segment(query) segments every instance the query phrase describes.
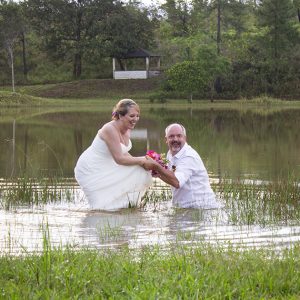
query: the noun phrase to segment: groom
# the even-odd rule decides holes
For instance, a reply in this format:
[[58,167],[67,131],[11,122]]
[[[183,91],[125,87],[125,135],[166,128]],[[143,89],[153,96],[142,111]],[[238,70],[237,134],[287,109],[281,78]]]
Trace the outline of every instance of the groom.
[[181,124],[173,123],[168,126],[165,130],[165,139],[169,149],[167,156],[169,162],[168,169],[163,168],[162,166],[150,158],[146,157],[153,163],[145,166],[148,169],[157,171],[161,180],[171,185],[174,206],[185,208],[200,208],[207,209],[218,208],[222,205],[216,200],[213,190],[211,188],[207,171],[199,155],[186,141],[186,130]]

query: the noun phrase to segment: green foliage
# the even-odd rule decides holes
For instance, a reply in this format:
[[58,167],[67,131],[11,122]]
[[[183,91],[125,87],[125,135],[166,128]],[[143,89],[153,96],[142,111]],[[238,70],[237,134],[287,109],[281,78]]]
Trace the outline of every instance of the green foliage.
[[156,101],[160,103],[165,103],[167,102],[167,98],[168,96],[166,92],[164,91],[157,91],[159,92],[155,92],[149,95],[149,99],[151,103],[154,103]]
[[1,5],[0,3],[0,42],[2,46],[7,47],[9,43],[14,43],[17,38],[19,37],[21,32],[22,32],[24,25],[24,21],[22,17],[21,10],[19,5],[13,2],[9,2],[7,3],[5,2]]
[[49,234],[46,226],[44,237],[44,250],[40,254],[15,257],[6,255],[1,257],[0,261],[1,273],[0,278],[2,298],[9,299],[177,299],[297,299],[299,295],[299,260],[300,256],[299,245],[279,253],[274,250],[240,249],[236,250],[231,246],[226,247],[217,246],[213,247],[202,243],[190,249],[179,244],[167,251],[156,247],[144,247],[139,251],[131,251],[125,247],[117,251],[110,250],[100,251],[86,250],[78,251],[70,246],[67,250],[57,249],[52,249],[49,244]]
[[255,56],[255,64],[261,71],[262,79],[264,82],[263,87],[267,93],[271,93],[277,96],[282,96],[282,87],[293,78],[289,75],[293,74],[299,81],[299,73],[292,68],[296,67],[299,71],[300,66],[299,61],[292,64],[292,60],[294,57],[299,55],[299,45],[300,35],[297,31],[297,21],[295,17],[295,12],[291,0],[267,0],[262,2],[261,6],[257,9],[258,23],[264,34],[257,36],[256,42],[256,46],[258,50]]
[[263,48],[271,58],[275,59],[279,59],[289,48],[295,46],[299,41],[299,36],[294,25],[296,22],[295,16],[295,12],[291,0],[264,0],[262,4],[258,10],[258,22],[262,27],[267,29],[266,33],[263,37],[260,42],[267,46]]
[[2,91],[0,91],[0,106],[9,106],[28,105],[40,105],[41,101],[41,99],[28,95],[26,95],[18,93],[14,93]]
[[[273,224],[288,224],[297,220],[300,220],[300,216],[298,208],[298,201],[300,194],[300,188],[294,175],[289,177],[291,178],[274,181],[267,183],[258,183],[254,181],[248,184],[240,181],[228,183],[224,182],[219,186],[221,194],[221,198],[225,200],[226,205],[229,209],[229,218],[233,224],[248,225],[258,224],[262,226]],[[269,99],[261,99],[261,104],[266,105],[272,101]],[[256,99],[252,102],[260,103]]]
[[11,77],[12,91],[15,92],[15,77],[14,72],[15,74],[14,61],[14,51],[15,45],[17,41],[20,37],[24,29],[24,24],[20,7],[17,3],[3,1],[0,6],[0,45],[7,51],[8,57],[8,62],[11,69]]
[[110,16],[103,25],[103,43],[106,55],[111,56],[121,57],[129,51],[141,48],[148,49],[153,43],[153,25],[147,16],[147,12],[138,10],[135,6],[129,5],[128,6],[119,8],[111,13]]
[[[111,56],[123,56],[129,49],[146,48],[162,56],[162,69],[166,70],[178,63],[186,61],[202,61],[203,49],[211,55],[218,49],[219,58],[209,57],[208,66],[208,83],[197,84],[199,88],[187,87],[188,93],[194,89],[202,98],[216,97],[227,98],[252,97],[267,94],[271,96],[289,98],[299,98],[300,40],[300,23],[298,19],[299,0],[230,1],[226,0],[195,0],[187,2],[182,0],[167,0],[159,8],[156,4],[149,8],[141,7],[136,0],[125,4],[118,0],[78,0],[74,1],[58,0],[27,0],[23,2],[0,1],[0,42],[2,46],[0,50],[0,83],[7,84],[11,82],[11,67],[12,55],[14,59],[16,83],[32,83],[68,81],[72,79],[112,78]],[[221,86],[217,95],[212,87],[216,76]],[[10,49],[11,59],[7,60],[7,49]],[[202,78],[206,77],[203,70]]]
[[40,205],[49,203],[54,202],[65,201],[69,201],[73,200],[74,194],[74,190],[71,188],[66,188],[64,184],[58,180],[54,178],[37,179],[24,177],[20,177],[22,178],[11,179],[3,183],[0,189],[1,198],[0,203],[0,208],[7,210],[14,209],[19,206],[26,205],[33,207],[35,205]]
[[168,70],[168,80],[172,88],[178,91],[183,92],[187,92],[191,98],[193,93],[202,89],[207,85],[211,78],[206,77],[207,74],[198,61],[184,61],[184,62],[176,64]]
[[52,0],[48,1],[40,0],[28,0],[26,3],[26,13],[34,29],[39,35],[43,37],[42,44],[49,54],[54,59],[62,59],[73,62],[73,76],[77,78],[81,77],[84,58],[91,56],[98,61],[101,56],[108,57],[122,53],[122,54],[137,47],[149,46],[152,40],[151,35],[151,24],[147,17],[146,13],[141,12],[132,6],[124,6],[118,1],[109,0],[85,1],[74,1],[70,2],[62,0]]
[[204,90],[210,89],[216,77],[219,76],[227,71],[229,65],[226,59],[220,56],[212,49],[203,46],[199,48],[198,52],[196,55],[197,60],[189,61],[185,61],[181,63],[176,64],[168,70],[167,74],[169,83],[172,88],[180,92],[185,92],[190,94],[190,100],[192,100],[192,95],[196,92],[200,92]]
[[180,0],[176,1],[172,0],[166,0],[165,4],[162,5],[162,7],[165,11],[167,15],[167,19],[169,24],[170,24],[171,34],[174,37],[180,37],[187,36],[189,31],[190,16],[188,10],[188,5],[186,1]]
[[99,25],[105,18],[115,7],[113,1],[109,0],[101,1],[76,1],[70,2],[62,0],[52,0],[48,1],[40,0],[28,0],[26,3],[26,14],[33,28],[42,37],[42,45],[54,59],[63,58],[73,62],[73,76],[76,78],[80,77],[82,69],[82,58],[89,48],[99,46],[99,40],[97,36],[100,30]]

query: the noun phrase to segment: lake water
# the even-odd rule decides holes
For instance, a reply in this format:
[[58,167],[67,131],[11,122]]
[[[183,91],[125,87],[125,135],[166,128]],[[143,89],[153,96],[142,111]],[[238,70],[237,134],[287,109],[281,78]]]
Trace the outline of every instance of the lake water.
[[[188,210],[172,208],[170,200],[147,205],[143,209],[124,210],[117,212],[90,212],[82,193],[73,178],[73,168],[78,157],[92,141],[99,127],[110,119],[111,108],[63,109],[32,109],[0,108],[0,168],[1,190],[0,228],[1,232],[0,251],[14,253],[41,250],[45,236],[49,237],[53,246],[71,245],[77,248],[86,247],[98,248],[128,246],[134,248],[146,245],[158,244],[207,242],[215,244],[231,244],[243,247],[287,247],[300,240],[300,223],[293,219],[275,222],[247,224],[232,222],[230,207],[226,206],[219,210]],[[188,142],[198,151],[206,166],[213,186],[217,193],[218,183],[224,180],[248,180],[258,182],[268,182],[281,178],[300,178],[300,109],[273,111],[200,109],[192,108],[170,109],[166,106],[162,108],[142,109],[141,119],[132,134],[133,149],[130,154],[143,156],[148,148],[160,152],[166,152],[167,148],[164,139],[164,129],[169,123],[180,122],[187,128]],[[53,177],[64,182],[68,197],[44,205],[16,206],[12,209],[6,210],[3,203],[4,193],[11,179],[25,176],[29,178],[38,178]],[[163,187],[159,181],[152,191],[158,191]]]

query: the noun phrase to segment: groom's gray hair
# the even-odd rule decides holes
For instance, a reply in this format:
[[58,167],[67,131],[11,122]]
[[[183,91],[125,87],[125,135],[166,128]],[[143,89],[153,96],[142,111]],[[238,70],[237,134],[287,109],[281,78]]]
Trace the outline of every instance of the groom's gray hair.
[[167,138],[168,134],[168,133],[171,128],[171,127],[176,126],[180,127],[184,136],[186,136],[186,130],[184,126],[178,123],[173,123],[169,125],[168,125],[165,130],[165,135]]

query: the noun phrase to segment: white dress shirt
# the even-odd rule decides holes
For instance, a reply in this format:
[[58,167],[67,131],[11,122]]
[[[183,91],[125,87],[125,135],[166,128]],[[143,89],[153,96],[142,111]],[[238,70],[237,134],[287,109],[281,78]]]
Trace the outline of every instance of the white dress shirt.
[[199,155],[192,147],[186,143],[183,147],[176,155],[172,156],[169,150],[167,154],[167,159],[170,161],[168,166],[171,171],[175,165],[176,169],[174,173],[179,182],[179,187],[178,189],[171,187],[173,198],[173,205],[184,208],[198,208],[209,209],[221,207],[220,203],[216,200],[215,195],[210,185],[207,171]]

